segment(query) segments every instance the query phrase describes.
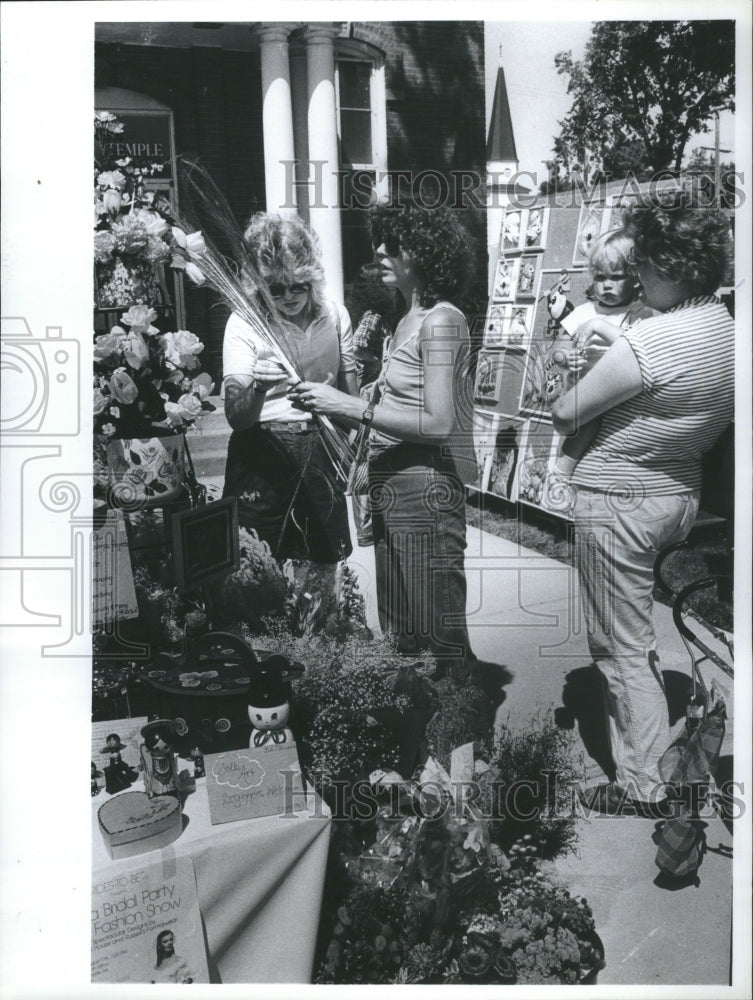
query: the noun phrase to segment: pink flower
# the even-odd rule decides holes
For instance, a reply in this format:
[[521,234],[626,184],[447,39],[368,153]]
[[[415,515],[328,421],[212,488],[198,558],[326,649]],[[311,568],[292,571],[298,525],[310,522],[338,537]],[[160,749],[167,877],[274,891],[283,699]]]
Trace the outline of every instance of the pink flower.
[[120,192],[110,189],[109,189],[104,192],[102,200],[105,209],[110,215],[115,215],[120,211],[122,200]]
[[[121,328],[114,327],[109,334],[100,335],[95,338],[93,352],[95,361],[103,361],[119,351],[122,337],[116,331]],[[125,330],[120,332],[124,334]]]
[[148,306],[144,305],[133,305],[126,313],[121,316],[121,321],[137,332],[153,335],[159,332],[155,327],[151,326],[152,321],[157,318],[157,314],[155,310]]
[[140,209],[136,214],[136,218],[144,227],[148,235],[156,237],[160,237],[168,230],[168,223],[161,216],[154,212],[151,212],[145,209]]
[[138,397],[138,388],[129,375],[123,369],[118,369],[113,374],[110,379],[109,385],[112,395],[119,403],[126,404],[132,404]]
[[202,234],[199,230],[185,236],[186,242],[185,248],[190,256],[199,256],[206,252],[207,248]]
[[101,415],[107,408],[108,403],[107,398],[97,387],[93,391],[93,412],[95,416]]
[[210,376],[206,373],[202,373],[193,380],[193,391],[202,402],[210,396],[215,387]]
[[114,425],[110,423],[102,425],[102,433],[106,436],[112,436],[116,433],[116,429]]
[[188,261],[185,265],[185,270],[186,274],[195,285],[200,286],[206,281],[203,273],[195,263]]
[[184,421],[180,407],[177,403],[169,402],[164,403],[167,423],[171,427],[179,427],[183,425]]
[[104,189],[110,189],[121,190],[125,187],[126,181],[126,177],[118,170],[99,173],[97,180],[98,186]]
[[184,394],[179,399],[177,404],[181,414],[187,421],[196,419],[201,414],[202,410],[201,403],[195,395],[191,394]]
[[123,344],[124,352],[124,358],[131,367],[137,370],[141,369],[148,360],[149,354],[146,343],[142,335],[134,330],[132,330],[126,337]]

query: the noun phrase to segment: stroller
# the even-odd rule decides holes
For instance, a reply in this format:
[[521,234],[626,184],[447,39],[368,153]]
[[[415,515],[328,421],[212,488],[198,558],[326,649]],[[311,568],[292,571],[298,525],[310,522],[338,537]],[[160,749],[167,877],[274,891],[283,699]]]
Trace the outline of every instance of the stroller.
[[726,727],[727,712],[723,688],[715,681],[707,688],[700,667],[705,662],[711,662],[730,678],[734,677],[733,667],[698,635],[698,625],[726,648],[732,661],[734,657],[734,640],[731,634],[711,623],[686,605],[692,594],[714,587],[724,588],[728,579],[726,575],[705,578],[692,582],[675,594],[661,573],[667,557],[687,544],[682,542],[663,551],[657,560],[654,572],[657,585],[672,598],[673,619],[691,660],[692,686],[686,713],[685,732],[667,749],[660,762],[661,778],[670,785],[668,794],[672,802],[672,815],[661,824],[655,835],[657,846],[656,864],[660,871],[655,884],[671,889],[698,883],[698,872],[705,848],[705,825],[699,817],[703,807],[711,808],[724,819],[726,813],[724,797],[716,787],[717,770]]

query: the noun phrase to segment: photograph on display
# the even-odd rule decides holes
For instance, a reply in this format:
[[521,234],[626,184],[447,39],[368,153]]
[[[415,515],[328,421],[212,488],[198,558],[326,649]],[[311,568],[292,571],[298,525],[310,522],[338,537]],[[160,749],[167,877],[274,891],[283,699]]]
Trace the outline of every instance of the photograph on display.
[[546,207],[538,208],[534,207],[527,210],[526,214],[523,247],[525,253],[545,249],[547,240],[547,230],[549,221],[550,209]]
[[508,208],[505,213],[500,242],[500,249],[501,253],[514,253],[522,250],[525,233],[523,228],[524,218],[526,214],[525,210],[513,209]]
[[542,258],[541,254],[533,256],[523,256],[515,261],[518,266],[515,276],[514,293],[516,301],[523,300],[535,300],[537,294]]
[[488,350],[503,349],[523,351],[527,349],[531,340],[533,324],[534,306],[518,305],[514,303],[506,304],[493,303],[489,307],[484,333],[483,347]]
[[518,501],[541,507],[544,500],[546,478],[554,458],[555,450],[555,435],[552,423],[539,419],[531,419],[525,423],[520,436],[520,451],[518,461],[516,488]]
[[502,257],[497,264],[491,300],[495,303],[513,301],[516,294],[520,264],[520,258],[513,259]]
[[584,203],[581,208],[572,261],[573,266],[583,266],[587,265],[590,251],[593,244],[605,230],[609,220],[609,209],[603,205]]
[[510,501],[514,501],[518,498],[515,490],[517,469],[520,452],[521,434],[524,424],[519,421],[515,422],[502,420],[495,438],[494,448],[489,465],[489,473],[486,488],[488,492]]
[[483,347],[488,350],[503,349],[506,345],[505,319],[511,306],[494,303],[490,303],[484,328],[483,339]]
[[500,402],[504,354],[497,352],[489,352],[481,351],[477,362],[475,394],[474,398],[477,404],[493,408]]

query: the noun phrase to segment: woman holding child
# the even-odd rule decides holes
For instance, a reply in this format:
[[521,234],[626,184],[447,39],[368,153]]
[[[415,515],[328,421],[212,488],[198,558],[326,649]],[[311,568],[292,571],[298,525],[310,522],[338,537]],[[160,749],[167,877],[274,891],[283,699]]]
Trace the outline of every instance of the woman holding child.
[[468,324],[456,303],[470,279],[473,257],[470,241],[454,213],[448,209],[392,208],[379,206],[372,212],[372,233],[384,285],[399,290],[408,307],[388,345],[379,379],[379,399],[373,406],[361,398],[348,396],[331,386],[306,382],[291,389],[291,395],[306,407],[340,420],[348,427],[369,426],[369,478],[373,517],[379,616],[383,631],[397,636],[399,648],[410,655],[429,647],[437,658],[439,671],[465,680],[473,662],[466,623],[465,536],[465,496],[460,459],[472,408]]
[[726,269],[730,248],[729,220],[718,210],[692,209],[679,194],[671,203],[626,209],[624,231],[633,242],[632,260],[643,300],[659,314],[622,330],[598,315],[578,331],[591,350],[609,349],[577,385],[554,403],[552,413],[556,431],[574,436],[576,456],[579,428],[594,436],[573,471],[576,558],[590,649],[602,675],[616,782],[601,786],[594,804],[604,812],[619,812],[628,801],[639,815],[650,815],[664,794],[657,764],[670,742],[669,720],[652,619],[653,564],[660,550],[687,537],[698,510],[702,458],[732,419],[734,403],[734,323],[716,294]]

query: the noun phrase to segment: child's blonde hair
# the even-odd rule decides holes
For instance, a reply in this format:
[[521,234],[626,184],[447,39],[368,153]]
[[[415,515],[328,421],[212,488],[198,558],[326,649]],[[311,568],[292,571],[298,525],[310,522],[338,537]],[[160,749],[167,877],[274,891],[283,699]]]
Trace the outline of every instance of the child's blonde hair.
[[606,233],[599,237],[592,246],[589,256],[589,270],[593,273],[597,267],[608,265],[612,271],[622,268],[628,271],[630,263],[630,257],[633,246],[633,241],[621,228]]

